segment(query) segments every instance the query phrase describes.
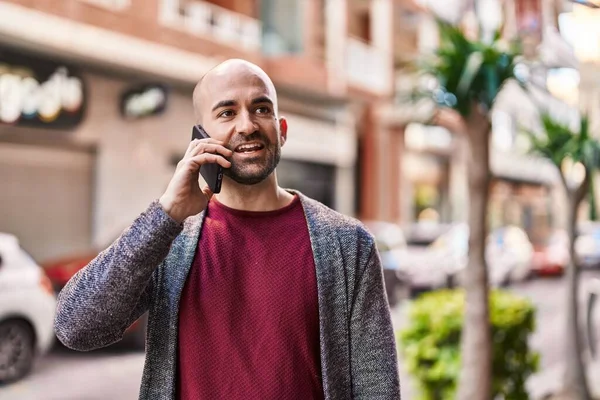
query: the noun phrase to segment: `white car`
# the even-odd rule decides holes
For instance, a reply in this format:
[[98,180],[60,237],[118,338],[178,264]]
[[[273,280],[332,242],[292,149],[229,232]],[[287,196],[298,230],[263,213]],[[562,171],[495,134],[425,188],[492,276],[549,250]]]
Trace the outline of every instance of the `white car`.
[[[526,233],[521,228],[511,225],[498,228],[489,233],[486,242],[486,258],[488,269],[488,276],[490,284],[495,287],[508,285],[513,282],[521,282],[529,278],[532,273],[532,265],[534,249]],[[448,259],[453,261],[449,264],[454,268],[447,273],[454,275],[457,282],[463,284],[465,277],[468,260],[468,251],[469,229],[466,224],[460,224],[440,237],[433,245],[447,249]]]
[[0,232],[0,384],[16,381],[26,375],[30,370],[36,357],[44,354],[50,349],[54,341],[54,333],[53,324],[56,307],[56,298],[51,283],[40,266],[21,247],[17,238],[13,235]]
[[[395,224],[377,221],[365,221],[366,226],[375,236],[382,259],[386,284],[405,283],[411,290],[435,289],[464,284],[469,248],[469,226],[464,223],[455,223],[428,246],[408,246],[402,228]],[[533,256],[533,247],[525,232],[516,226],[506,226],[492,231],[487,238],[486,256],[490,284],[495,287],[525,280],[530,276]],[[388,276],[395,274],[396,281]]]

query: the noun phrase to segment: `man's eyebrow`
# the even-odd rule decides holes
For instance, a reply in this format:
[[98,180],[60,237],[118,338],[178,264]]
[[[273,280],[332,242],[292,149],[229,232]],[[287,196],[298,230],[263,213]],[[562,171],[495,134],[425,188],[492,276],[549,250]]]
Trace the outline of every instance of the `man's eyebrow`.
[[236,106],[237,104],[237,102],[233,100],[222,100],[215,105],[213,106],[212,111],[214,111],[218,109],[223,107],[227,107]]
[[273,105],[273,102],[269,97],[265,96],[259,96],[261,97],[254,98],[251,102],[253,105],[261,103],[267,103],[271,105]]

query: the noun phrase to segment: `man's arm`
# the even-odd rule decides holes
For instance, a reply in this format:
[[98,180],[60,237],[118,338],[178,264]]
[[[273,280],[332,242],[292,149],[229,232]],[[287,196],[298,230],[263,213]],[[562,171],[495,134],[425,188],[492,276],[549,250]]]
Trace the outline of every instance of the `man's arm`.
[[55,331],[58,338],[64,345],[75,350],[86,351],[106,346],[122,339],[124,331],[140,316],[147,310],[153,294],[154,284],[153,272],[168,254],[172,242],[182,230],[182,225],[176,222],[165,213],[158,202],[153,202],[115,242],[75,275],[71,279],[58,296],[57,313],[55,317]]
[[373,243],[365,266],[361,268],[362,276],[358,276],[354,299],[351,310],[350,334],[351,346],[351,364],[353,395],[353,399],[384,399],[395,400],[400,399],[400,388],[396,346],[388,303],[384,288],[383,273],[378,252]]

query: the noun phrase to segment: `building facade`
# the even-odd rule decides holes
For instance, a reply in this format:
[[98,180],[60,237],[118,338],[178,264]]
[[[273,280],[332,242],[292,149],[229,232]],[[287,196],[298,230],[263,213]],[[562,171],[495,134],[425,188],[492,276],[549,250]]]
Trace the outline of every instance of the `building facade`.
[[391,0],[290,0],[282,1],[216,0],[212,1],[134,0],[72,0],[48,1],[12,0],[0,2],[0,178],[8,189],[0,192],[0,231],[14,233],[38,261],[105,247],[153,200],[161,196],[190,140],[194,116],[190,97],[196,81],[213,66],[228,58],[243,58],[261,66],[273,79],[279,94],[280,113],[289,119],[289,139],[283,149],[278,175],[281,186],[296,188],[346,214],[356,215],[359,201],[357,180],[360,139],[373,128],[367,121],[375,106],[392,95]]
[[[428,125],[436,108],[429,102],[425,101],[415,103],[406,99],[424,83],[414,66],[414,61],[430,52],[437,47],[439,39],[434,16],[426,7],[431,7],[447,19],[459,24],[468,32],[476,26],[474,5],[481,8],[478,17],[488,23],[498,23],[496,15],[485,14],[491,5],[483,0],[476,2],[450,1],[441,5],[433,0],[416,2],[405,0],[396,3],[394,33],[396,103],[381,108],[376,117],[381,123],[372,146],[377,160],[371,172],[376,177],[368,193],[378,193],[369,201],[364,202],[363,214],[368,218],[395,222],[410,230],[416,223],[443,224],[468,221],[467,151],[464,137],[452,133],[441,127]],[[527,154],[528,140],[519,132],[522,126],[539,129],[538,108],[516,84],[508,84],[497,100],[491,116],[493,128],[490,143],[492,179],[490,187],[489,225],[492,229],[510,224],[522,227],[534,242],[543,243],[552,229],[563,227],[564,201],[557,172],[549,162]],[[533,73],[540,87],[534,90],[540,104],[544,104],[558,117],[571,122],[579,120],[578,108],[558,98],[550,90],[548,83],[555,69],[574,62],[569,55],[559,53],[566,45],[557,32],[559,17],[564,9],[555,2],[543,0],[510,0],[501,3],[503,34],[506,39],[519,37],[523,44],[524,52],[523,65]]]

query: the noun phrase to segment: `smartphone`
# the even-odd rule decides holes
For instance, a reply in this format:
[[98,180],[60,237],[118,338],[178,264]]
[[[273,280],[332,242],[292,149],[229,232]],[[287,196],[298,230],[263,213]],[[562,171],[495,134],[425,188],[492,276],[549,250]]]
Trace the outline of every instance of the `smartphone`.
[[[218,164],[214,163],[203,164],[200,168],[200,173],[212,192],[215,193],[219,193],[221,189],[222,182],[223,176],[223,167]],[[210,137],[206,131],[199,125],[194,125],[192,133],[192,140],[197,139],[202,139]]]

